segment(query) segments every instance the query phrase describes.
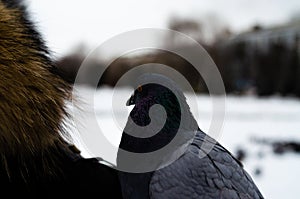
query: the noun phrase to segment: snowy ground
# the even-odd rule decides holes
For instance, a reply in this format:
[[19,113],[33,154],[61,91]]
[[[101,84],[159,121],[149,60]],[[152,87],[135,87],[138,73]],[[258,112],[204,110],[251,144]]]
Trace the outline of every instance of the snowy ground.
[[[266,198],[277,199],[287,198],[291,199],[298,198],[300,191],[298,183],[300,176],[300,154],[289,154],[277,155],[272,152],[270,147],[265,145],[260,145],[254,142],[253,139],[282,140],[289,140],[300,141],[300,100],[276,97],[266,98],[226,96],[226,114],[222,134],[217,137],[220,143],[228,149],[234,154],[237,149],[241,148],[245,150],[247,155],[243,162],[246,169],[250,174]],[[96,116],[98,127],[89,124],[85,124],[84,130],[78,132],[93,132],[98,133],[100,128],[106,138],[116,147],[111,150],[109,154],[96,154],[115,164],[116,152],[121,136],[122,130],[125,124],[130,108],[125,106],[126,99],[131,95],[131,89],[119,89],[114,91],[110,89],[106,88],[97,91],[94,96],[94,106],[93,110],[86,109],[82,103],[87,100],[82,96],[89,96],[85,94],[80,94],[82,102],[77,103],[83,110],[91,113],[90,117]],[[206,133],[211,122],[212,114],[212,105],[210,97],[205,95],[200,95],[195,98],[191,95],[186,94],[189,102],[197,102],[198,106],[197,112],[195,106],[191,106],[193,112],[198,115],[197,119],[200,126]],[[82,144],[79,138],[75,141],[79,143],[84,155],[88,157],[93,156]],[[257,168],[261,171],[261,175],[254,175]],[[77,118],[75,114],[75,120],[82,120]],[[91,92],[87,89],[85,89],[87,93]],[[83,123],[89,123],[86,119]],[[109,151],[105,149],[102,151]]]

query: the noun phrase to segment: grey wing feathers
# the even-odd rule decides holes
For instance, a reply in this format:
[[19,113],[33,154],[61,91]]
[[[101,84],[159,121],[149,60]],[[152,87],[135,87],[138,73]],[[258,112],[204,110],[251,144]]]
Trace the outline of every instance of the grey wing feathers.
[[[195,137],[193,142],[185,153],[177,160],[166,167],[154,172],[150,184],[149,195],[150,193],[150,198],[156,199],[160,198],[169,199],[181,199],[186,198],[191,199],[195,198],[199,199],[262,199],[263,197],[249,175],[242,167],[242,166],[226,149],[202,132],[198,132]],[[204,144],[212,144],[216,143],[207,155],[203,142]]]

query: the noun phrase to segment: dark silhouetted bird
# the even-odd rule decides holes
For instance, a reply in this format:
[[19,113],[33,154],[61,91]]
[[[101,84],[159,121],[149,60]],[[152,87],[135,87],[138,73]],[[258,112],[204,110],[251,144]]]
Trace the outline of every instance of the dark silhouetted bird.
[[[201,199],[262,199],[262,195],[248,173],[244,170],[242,165],[235,157],[216,141],[200,130],[193,116],[182,92],[173,81],[164,76],[156,74],[145,74],[138,80],[137,87],[133,94],[128,101],[126,105],[134,105],[123,133],[117,159],[117,164],[120,171],[119,176],[123,197],[127,199],[182,199],[186,198],[190,199],[194,198]],[[153,135],[153,128],[161,125],[160,131]],[[138,158],[132,158],[132,154],[140,154],[146,158]],[[158,108],[151,110],[154,105],[163,106],[164,112]],[[160,121],[164,121],[162,126]],[[151,137],[146,135],[151,133]],[[127,155],[129,151],[131,155]],[[167,150],[160,150],[167,148]]]

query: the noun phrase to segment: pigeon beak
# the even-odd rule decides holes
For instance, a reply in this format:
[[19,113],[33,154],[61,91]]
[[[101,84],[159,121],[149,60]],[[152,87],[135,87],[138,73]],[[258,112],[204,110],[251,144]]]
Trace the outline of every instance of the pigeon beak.
[[134,95],[132,95],[128,100],[126,103],[126,106],[134,105],[135,103]]

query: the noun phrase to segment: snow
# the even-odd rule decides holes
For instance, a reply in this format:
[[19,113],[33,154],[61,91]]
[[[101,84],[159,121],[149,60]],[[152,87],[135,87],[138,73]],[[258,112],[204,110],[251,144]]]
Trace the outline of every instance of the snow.
[[[226,112],[223,129],[220,135],[216,137],[221,144],[234,154],[238,148],[242,148],[246,151],[247,155],[243,163],[245,168],[252,177],[263,194],[265,198],[279,199],[284,198],[292,199],[297,197],[300,193],[298,182],[300,175],[300,154],[288,154],[278,155],[274,154],[269,146],[263,145],[253,142],[254,139],[280,140],[289,140],[300,141],[300,100],[289,98],[283,98],[276,96],[268,98],[259,98],[251,96],[237,97],[239,96],[226,96]],[[101,88],[95,92],[86,88],[82,88],[86,93],[82,94],[75,91],[80,100],[76,102],[77,108],[71,105],[70,108],[75,109],[82,108],[83,112],[95,113],[98,125],[98,127],[88,124],[84,125],[83,129],[79,130],[76,126],[71,128],[72,131],[77,130],[77,134],[75,133],[75,141],[81,150],[83,155],[87,157],[95,156],[82,142],[80,136],[83,131],[87,131],[102,132],[108,140],[114,147],[109,153],[97,154],[109,162],[115,164],[116,152],[127,117],[131,108],[125,106],[126,100],[130,97],[132,90],[127,88],[119,89]],[[212,103],[211,98],[207,95],[198,95],[196,98],[189,94],[186,94],[189,103],[196,99],[198,107],[191,106],[192,112],[195,113],[200,128],[207,132],[212,119]],[[84,101],[88,101],[87,97],[87,93],[93,94],[94,106],[85,109]],[[261,175],[254,175],[257,169],[261,169]],[[73,123],[77,119],[83,121],[75,115]],[[87,124],[90,120],[84,120]],[[106,148],[101,151],[109,151]]]

